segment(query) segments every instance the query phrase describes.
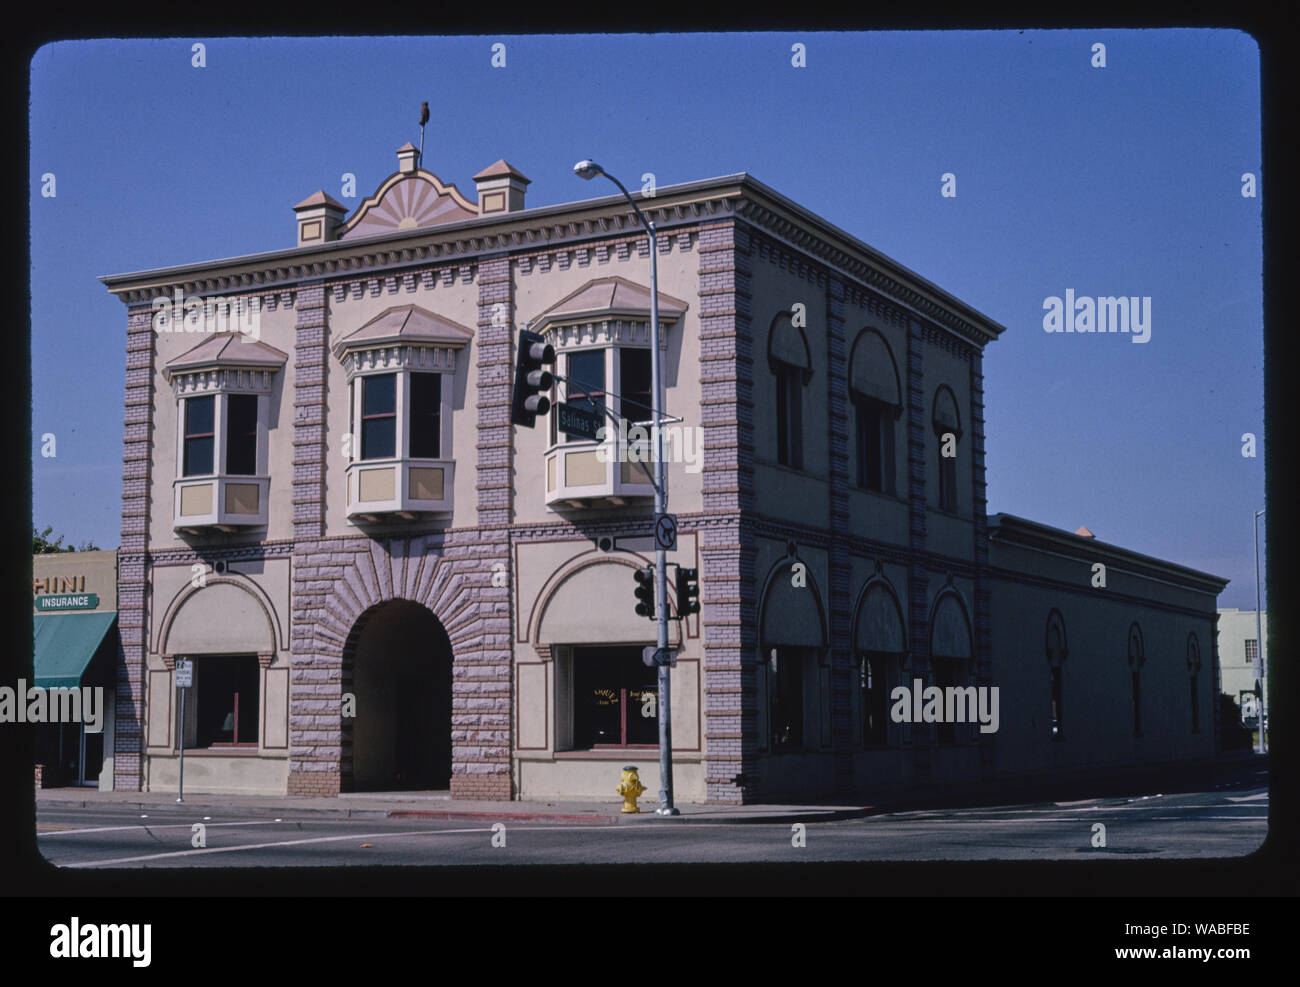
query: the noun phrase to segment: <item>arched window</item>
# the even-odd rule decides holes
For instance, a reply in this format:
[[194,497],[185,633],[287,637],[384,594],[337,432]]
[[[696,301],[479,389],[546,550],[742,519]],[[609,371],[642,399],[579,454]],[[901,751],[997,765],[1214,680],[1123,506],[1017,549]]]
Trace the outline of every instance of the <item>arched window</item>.
[[948,591],[940,595],[931,614],[930,650],[933,684],[943,692],[945,713],[949,706],[949,689],[957,690],[951,705],[955,708],[960,700],[967,714],[966,721],[960,729],[947,715],[938,725],[937,738],[940,745],[952,745],[969,736],[970,724],[976,717],[970,714],[977,708],[973,677],[970,625],[965,608],[956,592]]
[[906,655],[905,635],[900,606],[895,593],[883,578],[874,578],[867,584],[856,612],[853,632],[859,686],[855,694],[858,730],[863,745],[867,747],[887,746],[892,742],[889,716],[889,694],[899,682]]
[[1199,705],[1198,684],[1201,660],[1198,640],[1194,632],[1189,634],[1187,645],[1187,663],[1189,674],[1191,713],[1191,733],[1199,733]]
[[778,463],[796,469],[803,470],[802,396],[803,389],[812,376],[812,362],[806,337],[802,329],[794,326],[789,312],[781,312],[772,320],[768,338],[768,355],[769,367],[775,379],[776,441]]
[[862,488],[892,495],[896,494],[896,425],[902,410],[901,391],[897,368],[891,350],[883,336],[873,328],[861,331],[854,344],[849,364],[849,391],[854,411],[856,446],[856,482]]
[[1131,672],[1133,729],[1135,738],[1142,736],[1141,721],[1141,709],[1140,672],[1145,659],[1142,634],[1139,625],[1135,621],[1129,629],[1128,638],[1128,664]]
[[[953,391],[945,384],[936,390],[932,413],[932,425],[938,441],[938,456],[939,506],[941,510],[956,513],[958,509],[956,455],[957,446],[962,434],[958,405]],[[954,455],[945,455],[949,451]]]
[[1059,611],[1053,609],[1049,614],[1046,630],[1046,652],[1051,678],[1051,730],[1053,740],[1063,740],[1063,679],[1064,665],[1067,654],[1066,634],[1063,619]]
[[[805,561],[789,555],[772,568],[763,593],[759,624],[759,646],[762,665],[759,670],[760,744],[773,751],[814,750],[829,741],[828,670],[820,660],[826,651],[825,614],[822,597]],[[804,564],[803,576],[797,584],[790,575],[794,563]]]

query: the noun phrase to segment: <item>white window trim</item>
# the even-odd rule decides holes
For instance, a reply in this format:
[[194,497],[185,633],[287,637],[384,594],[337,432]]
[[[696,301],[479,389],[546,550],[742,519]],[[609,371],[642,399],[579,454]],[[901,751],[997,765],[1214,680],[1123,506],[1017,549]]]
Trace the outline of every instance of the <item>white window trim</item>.
[[[455,350],[439,347],[408,347],[400,348],[407,351],[418,349],[446,351],[450,359],[440,359],[436,356],[430,365],[419,365],[419,360],[408,353],[391,360],[374,359],[362,360],[353,358],[369,355],[375,351],[356,351],[345,358],[348,380],[352,435],[349,465],[364,463],[370,464],[417,458],[423,461],[428,457],[412,457],[409,453],[411,432],[408,411],[410,400],[410,381],[412,373],[438,373],[443,379],[440,387],[439,456],[428,461],[454,461],[452,413],[456,376]],[[362,387],[358,385],[362,378],[395,374],[395,454],[391,457],[362,458]]]
[[[226,436],[228,429],[228,396],[235,394],[248,394],[257,396],[257,434],[256,469],[250,478],[266,479],[269,473],[269,446],[270,372],[227,370],[223,369],[178,375],[172,379],[177,399],[177,417],[174,472],[176,480],[195,480],[231,476],[227,472]],[[184,450],[188,401],[209,396],[214,398],[213,453],[213,471],[209,473],[184,475]]]

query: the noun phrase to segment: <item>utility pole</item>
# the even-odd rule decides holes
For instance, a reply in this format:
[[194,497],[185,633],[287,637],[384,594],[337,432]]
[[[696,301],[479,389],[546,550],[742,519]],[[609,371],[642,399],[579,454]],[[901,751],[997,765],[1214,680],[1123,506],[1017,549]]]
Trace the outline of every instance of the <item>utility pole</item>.
[[[657,273],[657,239],[654,224],[645,217],[623,184],[591,160],[583,160],[574,165],[575,174],[588,180],[602,174],[618,187],[647,231],[650,240],[651,294],[651,408],[653,453],[655,465],[654,504],[656,524],[667,508],[666,472],[662,452],[662,426],[663,408]],[[655,812],[659,815],[679,815],[674,805],[671,744],[670,667],[662,658],[668,646],[668,633],[666,551],[656,537],[655,566],[655,591],[658,653],[661,657],[657,664],[658,680],[657,708],[659,732],[660,806]]]
[[1265,714],[1267,689],[1266,680],[1267,676],[1264,649],[1264,639],[1262,635],[1261,598],[1259,563],[1258,522],[1260,517],[1265,514],[1265,509],[1254,512],[1254,544],[1257,606],[1256,611],[1257,635],[1257,647],[1260,678],[1260,694],[1257,718],[1259,733],[1259,753],[1264,754],[1267,750],[1265,735]]

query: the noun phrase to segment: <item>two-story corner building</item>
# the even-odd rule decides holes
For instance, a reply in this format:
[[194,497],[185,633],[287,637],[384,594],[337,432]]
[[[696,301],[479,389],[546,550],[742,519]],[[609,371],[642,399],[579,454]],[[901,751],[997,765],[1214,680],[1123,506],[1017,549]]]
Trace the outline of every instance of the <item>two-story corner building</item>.
[[[644,421],[650,398],[650,243],[621,195],[527,209],[527,177],[502,159],[478,174],[474,199],[422,168],[407,144],[394,174],[351,212],[321,191],[296,205],[297,245],[285,250],[103,278],[127,307],[126,443],[118,614],[125,657],[118,672],[115,786],[171,790],[184,740],[187,789],[328,795],[350,790],[449,787],[454,798],[611,797],[623,762],[637,762],[648,790],[657,790],[655,672],[640,661],[656,627],[634,612],[634,571],[653,560],[652,487],[636,433],[572,441],[549,415],[530,430],[509,423],[517,330],[540,332],[558,353],[556,398]],[[1214,599],[1223,581],[1017,519],[985,517],[983,349],[1004,327],[743,173],[662,188],[638,202],[656,224],[665,409],[685,422],[669,436],[669,508],[680,520],[674,563],[700,570],[702,612],[672,622],[674,779],[679,800],[721,802],[817,795],[1213,754],[1212,686],[1186,685],[1194,639],[1200,674],[1215,679]],[[890,691],[918,680],[938,687],[1003,686],[1000,733],[965,724],[896,722]],[[173,711],[175,658],[193,658],[196,678],[183,724]],[[1113,565],[1109,590],[1090,586],[1093,562]]]
[[[1261,689],[1260,674],[1260,658],[1269,661],[1267,611],[1243,610],[1236,608],[1219,608],[1220,655],[1222,680],[1221,690],[1236,706],[1239,717],[1254,722]],[[1260,634],[1262,630],[1264,637],[1263,655],[1260,652]]]

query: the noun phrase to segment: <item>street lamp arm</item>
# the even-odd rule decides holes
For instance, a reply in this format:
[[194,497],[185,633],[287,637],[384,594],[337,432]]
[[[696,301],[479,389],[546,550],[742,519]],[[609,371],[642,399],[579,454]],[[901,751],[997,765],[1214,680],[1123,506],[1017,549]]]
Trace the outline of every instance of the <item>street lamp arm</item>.
[[632,207],[636,215],[642,224],[653,237],[655,229],[654,225],[646,218],[629,192],[623,184],[615,177],[607,173],[602,171],[601,174],[612,182],[618,187]]

